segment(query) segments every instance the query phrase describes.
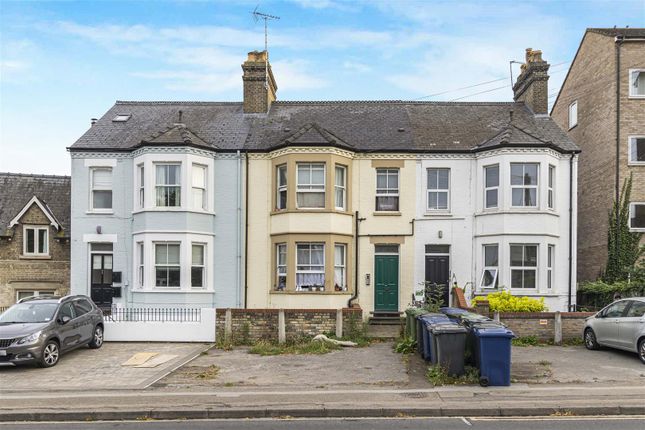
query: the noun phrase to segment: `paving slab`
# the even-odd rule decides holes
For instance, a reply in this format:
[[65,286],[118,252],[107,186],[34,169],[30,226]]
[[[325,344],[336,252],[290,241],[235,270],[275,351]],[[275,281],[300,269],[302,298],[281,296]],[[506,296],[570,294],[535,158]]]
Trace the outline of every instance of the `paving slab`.
[[[86,390],[111,389],[130,389],[145,388],[178,367],[194,358],[208,348],[208,344],[184,343],[135,343],[107,342],[99,349],[80,348],[62,356],[58,364],[51,368],[43,369],[32,366],[8,367],[0,367],[0,391],[35,390],[49,391],[54,390]],[[137,353],[157,353],[157,355],[172,355],[177,357],[153,368],[140,368],[121,365]]]

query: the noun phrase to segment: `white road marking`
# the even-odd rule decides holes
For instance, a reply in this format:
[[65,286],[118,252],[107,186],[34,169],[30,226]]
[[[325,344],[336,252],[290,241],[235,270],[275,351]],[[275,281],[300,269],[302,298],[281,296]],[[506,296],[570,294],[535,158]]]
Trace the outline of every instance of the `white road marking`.
[[466,425],[471,426],[472,426],[471,422],[467,419],[465,417],[461,417],[461,419]]

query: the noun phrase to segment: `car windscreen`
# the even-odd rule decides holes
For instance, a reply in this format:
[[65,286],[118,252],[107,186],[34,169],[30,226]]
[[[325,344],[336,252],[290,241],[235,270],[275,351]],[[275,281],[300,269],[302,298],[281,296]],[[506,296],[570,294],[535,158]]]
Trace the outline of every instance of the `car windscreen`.
[[29,302],[16,304],[0,315],[0,324],[7,323],[37,323],[48,322],[52,320],[58,306],[58,303],[30,303]]

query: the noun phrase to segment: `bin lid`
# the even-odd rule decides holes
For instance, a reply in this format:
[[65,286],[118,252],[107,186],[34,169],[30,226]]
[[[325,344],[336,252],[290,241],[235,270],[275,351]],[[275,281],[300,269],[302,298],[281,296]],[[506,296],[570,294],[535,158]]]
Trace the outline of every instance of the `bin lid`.
[[449,321],[449,319],[446,315],[442,314],[430,313],[431,314],[427,314],[419,315],[418,318],[424,321],[429,321],[427,322],[436,321]]
[[470,313],[470,312],[464,309],[453,307],[442,307],[441,309],[440,307],[440,312],[449,315],[457,315],[466,313]]
[[454,324],[439,324],[431,327],[432,334],[446,334],[463,333],[467,333],[467,329],[461,326]]
[[436,321],[432,321],[425,325],[425,326],[428,331],[432,331],[435,327],[442,326],[447,326],[460,327],[459,325],[452,321],[448,320],[438,320]]
[[476,336],[481,337],[486,337],[509,338],[513,338],[515,337],[514,333],[510,330],[504,327],[500,326],[482,326],[480,327],[474,327],[473,330]]

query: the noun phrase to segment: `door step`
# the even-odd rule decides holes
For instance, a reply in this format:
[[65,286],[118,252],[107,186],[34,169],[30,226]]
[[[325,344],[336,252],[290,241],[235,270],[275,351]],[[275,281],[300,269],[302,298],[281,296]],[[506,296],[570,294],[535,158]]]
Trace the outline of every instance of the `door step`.
[[371,312],[371,316],[368,321],[370,325],[381,325],[400,326],[402,323],[402,318],[400,312]]

